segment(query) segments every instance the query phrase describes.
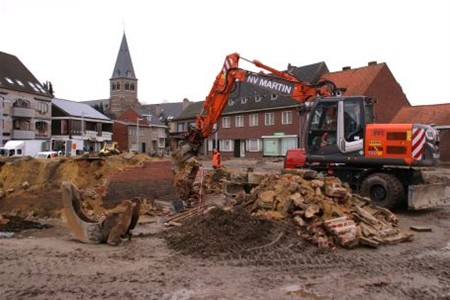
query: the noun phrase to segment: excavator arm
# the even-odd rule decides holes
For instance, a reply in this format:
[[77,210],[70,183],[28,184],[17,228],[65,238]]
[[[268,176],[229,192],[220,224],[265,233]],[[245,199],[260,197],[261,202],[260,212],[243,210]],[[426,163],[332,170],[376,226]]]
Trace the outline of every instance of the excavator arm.
[[[313,84],[301,81],[291,74],[274,69],[256,60],[251,61],[241,57],[236,52],[227,56],[221,70],[217,76],[211,89],[203,104],[201,113],[197,117],[195,127],[188,128],[187,132],[184,135],[184,142],[179,151],[173,154],[178,166],[191,157],[197,154],[199,148],[205,139],[213,133],[214,125],[219,119],[234,87],[235,81],[244,82],[283,96],[287,96],[299,102],[304,102],[313,97],[320,96],[331,96],[336,94],[337,89],[333,82],[326,80]],[[257,73],[242,69],[238,67],[240,58],[253,64],[257,67],[270,72],[270,74],[266,74],[262,72]]]

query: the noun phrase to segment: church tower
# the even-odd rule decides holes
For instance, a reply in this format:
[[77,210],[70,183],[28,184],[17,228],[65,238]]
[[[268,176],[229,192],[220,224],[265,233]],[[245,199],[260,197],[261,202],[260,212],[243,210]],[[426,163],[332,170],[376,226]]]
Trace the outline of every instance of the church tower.
[[126,36],[124,32],[121,44],[115,65],[112,76],[110,80],[110,92],[109,107],[111,113],[116,114],[124,111],[128,108],[138,105],[137,91],[138,89],[138,80],[135,75],[130,53],[127,42]]

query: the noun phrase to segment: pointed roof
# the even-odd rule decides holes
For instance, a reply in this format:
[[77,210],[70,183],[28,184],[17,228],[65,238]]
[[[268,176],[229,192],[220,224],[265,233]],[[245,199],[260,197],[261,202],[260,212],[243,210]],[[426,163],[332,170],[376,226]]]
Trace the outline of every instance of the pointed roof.
[[40,96],[53,97],[36,78],[27,68],[16,56],[0,51],[0,89],[6,89],[35,94]]
[[346,88],[344,95],[365,95],[365,94],[383,68],[387,68],[387,65],[384,63],[380,63],[358,68],[351,69],[347,67],[340,71],[328,73],[323,75],[322,78],[333,81],[338,88]]
[[116,62],[111,79],[125,78],[136,79],[130,53],[127,42],[126,36],[124,32],[121,44],[117,58]]

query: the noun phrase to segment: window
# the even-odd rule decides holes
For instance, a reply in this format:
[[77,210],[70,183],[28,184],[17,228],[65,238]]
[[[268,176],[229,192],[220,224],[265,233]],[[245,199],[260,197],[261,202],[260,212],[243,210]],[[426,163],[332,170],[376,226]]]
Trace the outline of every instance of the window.
[[30,86],[31,87],[37,92],[39,92],[38,88],[35,86],[35,84],[29,81],[28,82],[28,83]]
[[246,104],[248,100],[248,98],[241,98],[241,104]]
[[165,147],[165,139],[164,138],[160,138],[159,137],[158,142],[159,147]]
[[130,86],[128,82],[126,82],[125,85],[125,90],[129,90],[130,88]]
[[262,96],[255,96],[255,102],[257,103],[262,101]]
[[36,107],[37,105],[36,110],[41,114],[46,114],[49,110],[49,105],[47,103],[41,102],[37,102]]
[[131,83],[130,86],[130,90],[134,90],[133,91],[135,90],[135,86],[134,83]]
[[14,83],[9,77],[5,77],[5,78],[8,82],[9,83],[13,85],[14,85]]
[[274,115],[274,113],[265,113],[265,126],[271,126],[275,124]]
[[248,139],[246,144],[247,146],[247,151],[250,152],[257,152],[261,151],[261,140],[259,139]]
[[251,114],[253,115],[249,115],[249,125],[250,127],[254,127],[258,126],[259,116],[258,114]]
[[244,117],[242,116],[235,116],[235,127],[244,127]]
[[220,145],[219,149],[220,148],[222,152],[231,152],[233,148],[233,141],[231,140],[220,140],[219,145]]
[[[346,141],[351,142],[359,140],[363,138],[362,125],[362,121],[363,115],[360,108],[361,103],[356,100],[351,99],[348,101],[344,101],[344,137]],[[389,135],[388,138],[389,141]]]
[[223,117],[222,120],[222,128],[230,128],[230,117]]
[[292,124],[292,111],[283,111],[282,114],[282,124],[284,125],[288,124]]
[[271,100],[274,100],[278,99],[278,94],[271,94]]
[[177,123],[177,132],[184,132],[185,130],[185,123]]

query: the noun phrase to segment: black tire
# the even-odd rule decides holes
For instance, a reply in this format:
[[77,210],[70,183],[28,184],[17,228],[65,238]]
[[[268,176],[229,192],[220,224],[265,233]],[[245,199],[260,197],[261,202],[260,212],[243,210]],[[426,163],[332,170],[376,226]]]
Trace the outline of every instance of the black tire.
[[380,173],[376,173],[371,175],[364,179],[361,185],[361,194],[362,196],[370,198],[374,205],[386,208],[391,209],[403,202],[404,198],[404,189],[402,184],[399,179],[395,176],[391,174]]

